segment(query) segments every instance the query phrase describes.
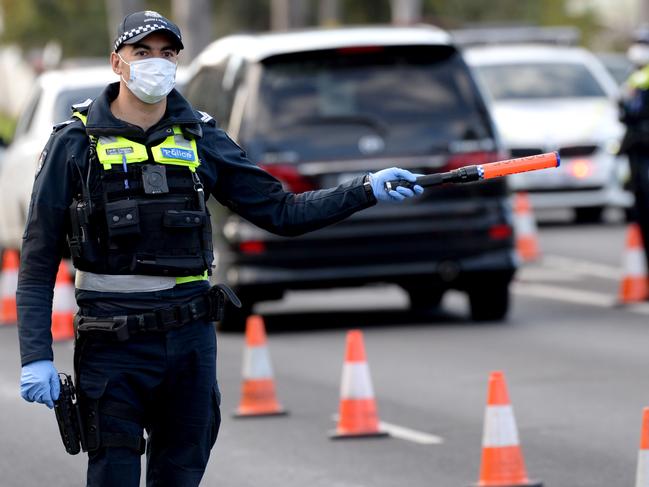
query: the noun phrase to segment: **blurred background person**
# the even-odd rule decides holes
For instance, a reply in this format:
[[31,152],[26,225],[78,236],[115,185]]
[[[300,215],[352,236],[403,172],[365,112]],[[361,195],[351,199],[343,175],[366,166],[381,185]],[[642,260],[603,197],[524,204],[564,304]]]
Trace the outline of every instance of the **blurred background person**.
[[627,51],[627,55],[636,68],[629,78],[626,83],[621,102],[621,119],[625,124],[627,129],[622,144],[621,151],[626,152],[629,158],[631,187],[634,194],[634,207],[631,213],[631,219],[637,222],[641,230],[646,260],[649,263],[649,26],[645,25],[638,29],[634,35],[634,41]]

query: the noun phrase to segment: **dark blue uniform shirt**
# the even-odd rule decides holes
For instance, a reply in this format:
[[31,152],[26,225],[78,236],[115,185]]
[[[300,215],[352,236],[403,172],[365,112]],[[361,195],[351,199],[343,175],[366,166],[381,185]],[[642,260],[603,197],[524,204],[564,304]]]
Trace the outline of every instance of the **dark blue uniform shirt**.
[[[167,137],[172,126],[179,125],[188,134],[196,139],[201,164],[197,170],[207,194],[259,227],[279,235],[293,236],[320,228],[343,219],[357,211],[375,204],[376,200],[364,190],[361,176],[334,188],[296,194],[284,191],[279,181],[247,159],[245,152],[209,119],[198,112],[175,90],[168,95],[166,113],[159,123],[145,131],[138,127],[115,118],[110,111],[110,103],[119,94],[119,82],[108,86],[88,108],[86,127],[76,118],[56,127],[45,148],[35,180],[23,241],[17,295],[21,364],[43,359],[53,359],[51,331],[51,306],[55,279],[59,263],[66,247],[66,234],[69,227],[68,208],[80,186],[80,174],[86,175],[89,149],[89,136],[120,135],[147,145],[157,144]],[[169,290],[152,293],[105,293],[77,291],[77,299],[81,307],[95,314],[110,315],[144,311],[186,301],[205,289],[205,281],[181,285]]]

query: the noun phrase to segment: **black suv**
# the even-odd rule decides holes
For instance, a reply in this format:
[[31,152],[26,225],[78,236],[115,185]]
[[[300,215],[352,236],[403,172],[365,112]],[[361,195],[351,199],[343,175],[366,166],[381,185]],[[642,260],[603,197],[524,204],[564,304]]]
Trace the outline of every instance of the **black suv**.
[[[247,152],[249,157],[283,182],[287,189],[298,192],[331,186],[356,175],[394,165],[425,174],[503,158],[494,128],[481,95],[461,55],[445,32],[431,27],[411,28],[375,27],[232,36],[214,42],[197,59],[192,67],[186,95],[197,108],[209,112]],[[280,299],[286,290],[354,286],[378,282],[396,283],[408,291],[413,309],[424,310],[438,305],[446,289],[453,288],[468,292],[472,319],[479,321],[504,319],[509,305],[509,284],[517,266],[513,246],[512,218],[505,179],[430,189],[421,198],[398,205],[381,204],[358,213],[341,223],[297,238],[278,237],[263,231],[222,207],[211,206],[215,222],[216,278],[233,286],[245,304],[243,312],[228,311],[223,327],[239,328],[255,301]]]

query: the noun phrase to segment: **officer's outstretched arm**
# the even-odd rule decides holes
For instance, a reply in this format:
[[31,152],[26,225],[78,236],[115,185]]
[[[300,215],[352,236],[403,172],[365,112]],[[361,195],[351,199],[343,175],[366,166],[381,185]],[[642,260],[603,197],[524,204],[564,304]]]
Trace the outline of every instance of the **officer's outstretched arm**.
[[382,189],[380,194],[376,195],[385,180],[399,178],[408,178],[411,173],[394,168],[377,172],[370,177],[369,189],[365,176],[356,177],[333,188],[306,192],[295,194],[284,190],[280,181],[248,160],[244,151],[237,145],[222,131],[217,131],[210,136],[210,144],[207,148],[207,156],[215,166],[217,174],[216,183],[210,190],[218,201],[258,226],[276,234],[287,236],[299,235],[337,222],[360,210],[376,204],[377,199],[388,200],[396,200],[415,195],[410,189],[401,193],[389,194]]

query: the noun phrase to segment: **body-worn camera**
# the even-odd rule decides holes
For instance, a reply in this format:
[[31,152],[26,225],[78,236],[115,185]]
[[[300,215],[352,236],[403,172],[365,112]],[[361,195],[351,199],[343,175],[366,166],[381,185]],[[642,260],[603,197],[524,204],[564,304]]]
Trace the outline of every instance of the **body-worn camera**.
[[63,443],[66,450],[69,454],[74,455],[78,454],[85,445],[83,433],[83,429],[76,391],[71,377],[63,373],[59,373],[60,391],[59,399],[54,402],[54,407],[56,418]]
[[168,193],[169,191],[166,174],[166,169],[164,166],[160,165],[147,164],[142,167],[142,173],[141,171],[143,186],[145,194],[157,194]]

